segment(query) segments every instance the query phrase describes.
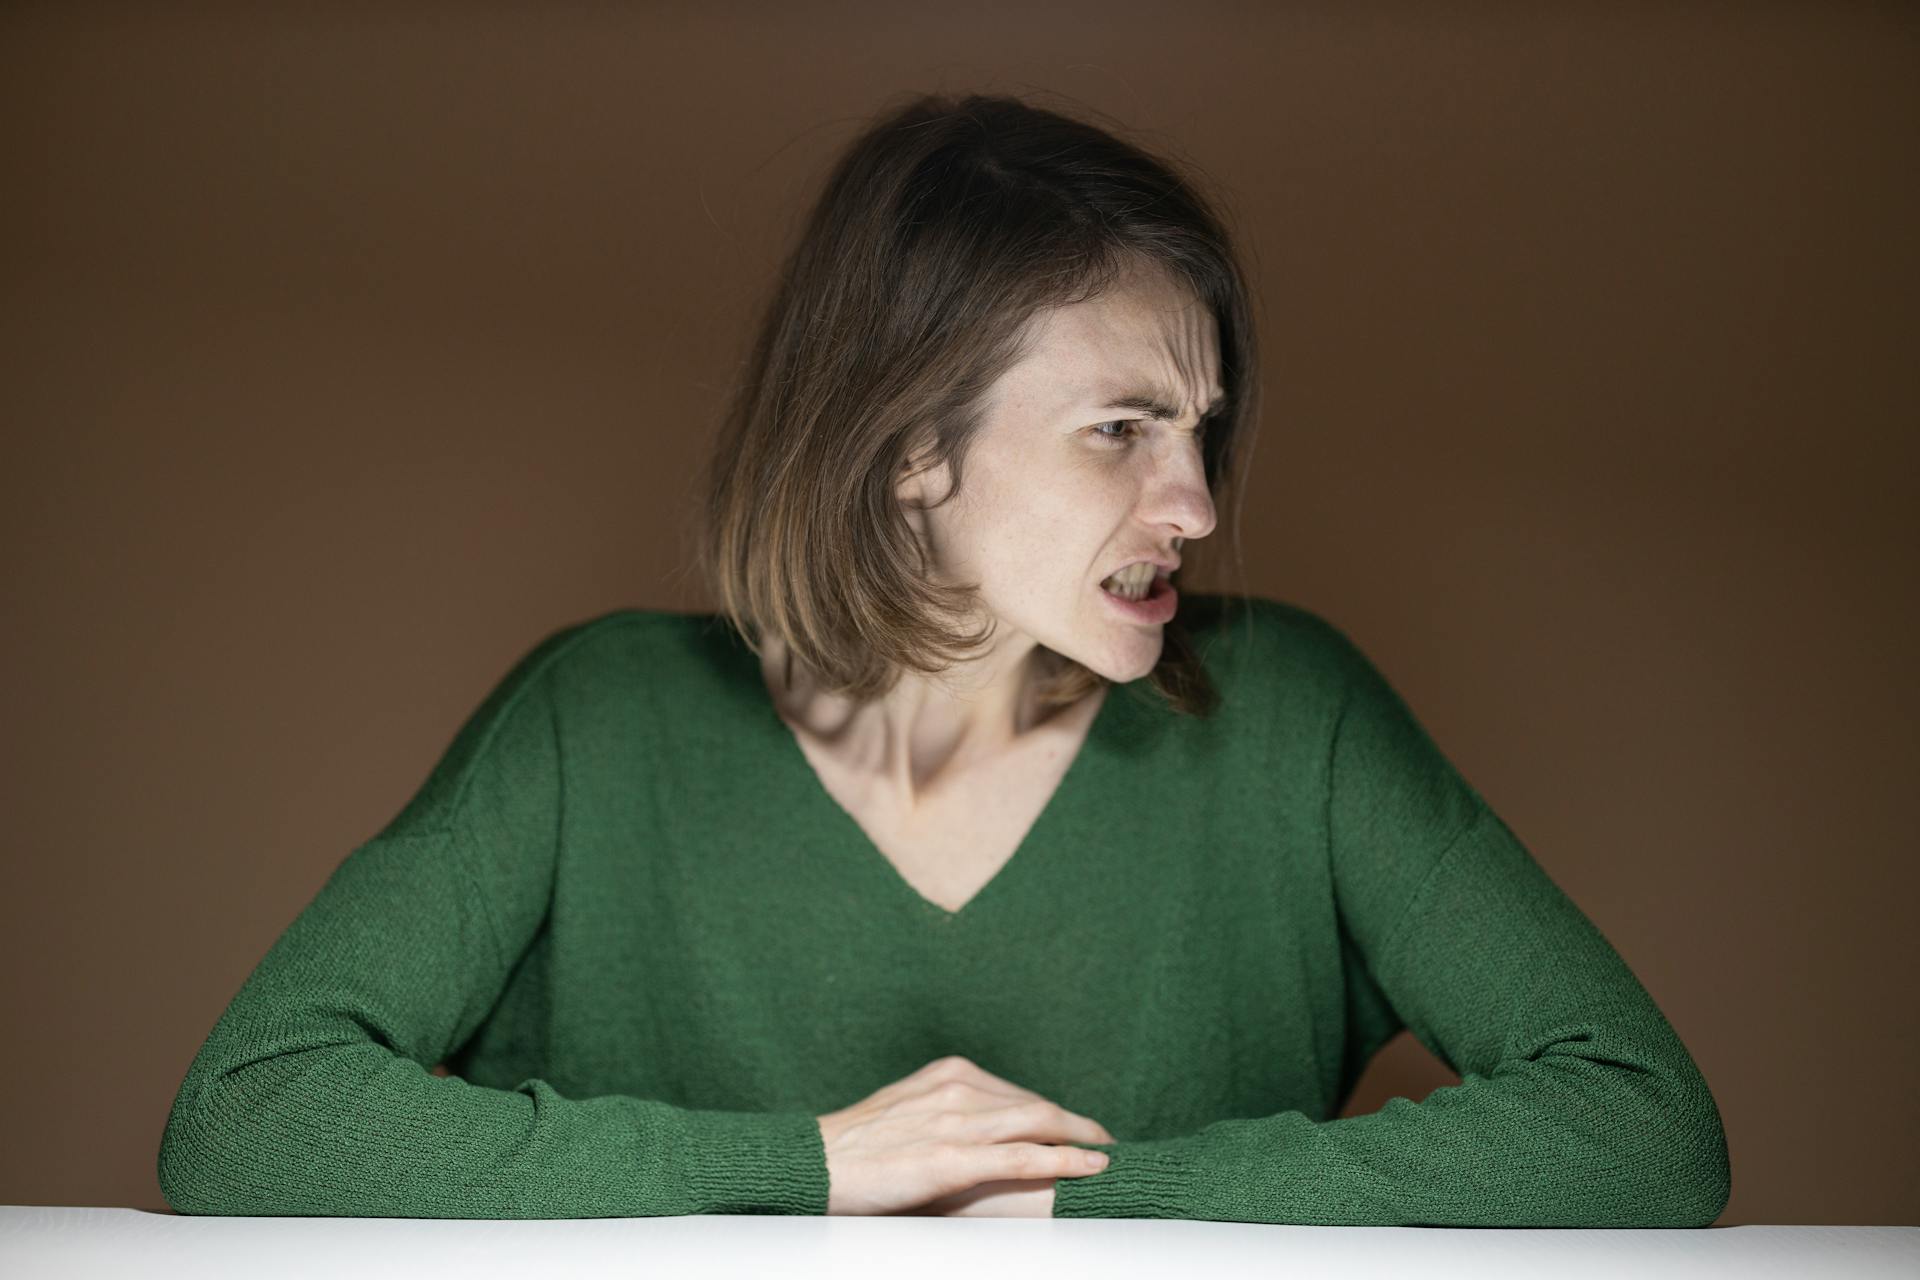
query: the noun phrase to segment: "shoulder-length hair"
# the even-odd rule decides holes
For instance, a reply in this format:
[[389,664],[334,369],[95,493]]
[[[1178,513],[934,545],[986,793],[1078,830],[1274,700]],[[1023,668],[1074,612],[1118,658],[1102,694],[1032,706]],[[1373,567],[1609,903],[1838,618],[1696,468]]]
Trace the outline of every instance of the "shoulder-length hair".
[[[862,702],[888,692],[905,669],[935,674],[990,642],[992,618],[968,635],[959,628],[978,610],[977,585],[937,584],[895,493],[906,462],[950,463],[949,499],[961,489],[962,466],[982,419],[985,394],[1018,357],[1024,324],[1039,310],[1094,298],[1140,262],[1159,264],[1187,286],[1216,317],[1225,403],[1203,434],[1204,475],[1215,500],[1258,411],[1256,353],[1248,290],[1226,227],[1193,181],[1161,159],[1099,127],[1011,97],[922,95],[881,115],[838,158],[782,270],[722,419],[705,475],[705,523],[696,557],[724,615],[756,654],[766,633],[776,635],[826,689]],[[1150,685],[1180,714],[1208,716],[1219,699],[1180,617],[1167,624]],[[1106,677],[1041,645],[1039,701],[1050,707],[1072,703],[1107,682]]]

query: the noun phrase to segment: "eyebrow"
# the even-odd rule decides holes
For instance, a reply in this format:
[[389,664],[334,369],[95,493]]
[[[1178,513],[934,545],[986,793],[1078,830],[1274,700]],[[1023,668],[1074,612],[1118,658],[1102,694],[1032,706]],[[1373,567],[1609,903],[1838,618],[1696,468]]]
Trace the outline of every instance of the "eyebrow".
[[[1163,393],[1130,392],[1118,396],[1099,408],[1103,410],[1127,410],[1140,412],[1152,419],[1164,421],[1175,421],[1180,415],[1179,411]],[[1203,412],[1202,417],[1210,416],[1226,403],[1229,397],[1225,392],[1210,402]]]

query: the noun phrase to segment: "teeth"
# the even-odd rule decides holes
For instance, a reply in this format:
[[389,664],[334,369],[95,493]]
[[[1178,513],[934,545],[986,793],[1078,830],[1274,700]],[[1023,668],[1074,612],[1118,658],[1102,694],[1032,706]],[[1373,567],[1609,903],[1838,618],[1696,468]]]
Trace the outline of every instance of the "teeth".
[[1144,598],[1149,592],[1157,568],[1151,563],[1141,562],[1115,573],[1103,582],[1102,586],[1112,594],[1134,601]]

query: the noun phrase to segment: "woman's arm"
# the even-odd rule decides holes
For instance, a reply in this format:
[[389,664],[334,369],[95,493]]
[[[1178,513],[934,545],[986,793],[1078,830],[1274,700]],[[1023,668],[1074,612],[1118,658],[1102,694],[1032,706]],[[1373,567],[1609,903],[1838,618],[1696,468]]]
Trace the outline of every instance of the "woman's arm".
[[1109,1170],[1055,1188],[1054,1217],[1126,1216],[1317,1224],[1637,1227],[1710,1225],[1728,1201],[1730,1172],[1721,1118],[1708,1086],[1668,1021],[1612,946],[1546,874],[1509,828],[1450,766],[1386,682],[1346,639],[1328,627],[1332,654],[1346,669],[1346,691],[1328,749],[1327,838],[1339,914],[1377,984],[1418,1039],[1462,1077],[1419,1102],[1393,1097],[1376,1113],[1318,1122],[1297,1111],[1217,1122],[1183,1138],[1110,1144]]
[[190,1214],[500,1218],[558,1218],[727,1212],[825,1213],[827,1187],[821,1133],[812,1115],[690,1110],[626,1095],[568,1098],[538,1076],[498,1090],[429,1071],[480,1027],[546,916],[561,794],[558,736],[545,673],[570,636],[561,631],[524,659],[467,722],[426,784],[388,828],[350,853],[254,969],[194,1058],[171,1110],[158,1155],[159,1182],[171,1206]]

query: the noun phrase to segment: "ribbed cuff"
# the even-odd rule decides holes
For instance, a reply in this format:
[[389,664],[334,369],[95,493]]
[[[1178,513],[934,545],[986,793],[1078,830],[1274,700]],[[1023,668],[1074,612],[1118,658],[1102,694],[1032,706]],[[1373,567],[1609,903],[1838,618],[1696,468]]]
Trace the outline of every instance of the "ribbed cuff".
[[1076,1144],[1107,1152],[1112,1160],[1107,1168],[1096,1174],[1058,1178],[1054,1184],[1053,1218],[1131,1218],[1190,1219],[1189,1204],[1190,1171],[1178,1139],[1100,1144]]
[[690,1109],[686,1114],[686,1166],[694,1213],[792,1214],[825,1215],[829,1185],[823,1141],[816,1117],[806,1112],[757,1113]]

